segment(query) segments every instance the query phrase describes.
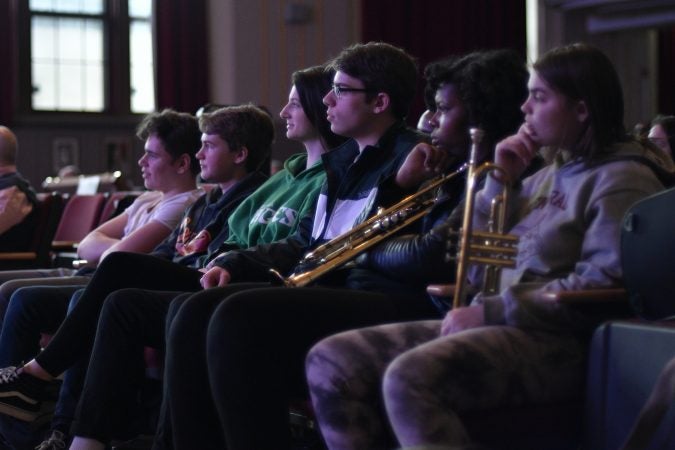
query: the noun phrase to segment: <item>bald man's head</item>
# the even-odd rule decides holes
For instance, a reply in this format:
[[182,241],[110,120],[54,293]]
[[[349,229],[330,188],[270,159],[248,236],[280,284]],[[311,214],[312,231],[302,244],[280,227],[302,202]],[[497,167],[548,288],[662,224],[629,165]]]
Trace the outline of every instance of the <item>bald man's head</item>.
[[17,149],[18,145],[16,136],[10,129],[4,126],[0,126],[0,165],[15,165]]

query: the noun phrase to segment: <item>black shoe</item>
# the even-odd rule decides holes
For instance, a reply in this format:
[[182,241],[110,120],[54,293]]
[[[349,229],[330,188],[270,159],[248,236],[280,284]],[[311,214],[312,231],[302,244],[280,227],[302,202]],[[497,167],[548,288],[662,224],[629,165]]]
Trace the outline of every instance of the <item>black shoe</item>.
[[19,373],[17,367],[8,367],[0,369],[0,413],[14,417],[20,420],[30,422],[45,414],[41,407],[44,400],[44,392],[50,383],[23,372]]
[[48,439],[44,441],[35,448],[35,450],[60,450],[65,449],[69,441],[69,437],[60,431],[56,430],[52,430],[51,434]]

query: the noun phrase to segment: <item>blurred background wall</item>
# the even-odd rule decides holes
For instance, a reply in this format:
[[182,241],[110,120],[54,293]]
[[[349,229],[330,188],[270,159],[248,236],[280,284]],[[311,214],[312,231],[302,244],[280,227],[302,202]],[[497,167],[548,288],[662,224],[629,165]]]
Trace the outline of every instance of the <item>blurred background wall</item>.
[[[295,70],[324,62],[351,43],[374,40],[383,40],[403,47],[419,59],[420,69],[436,58],[478,49],[501,47],[512,47],[530,61],[538,54],[556,45],[583,40],[599,46],[609,54],[619,70],[626,94],[626,126],[648,120],[658,112],[674,114],[675,1],[670,0],[248,0],[154,0],[156,20],[157,108],[172,107],[193,112],[203,103],[231,104],[249,102],[266,106],[276,118],[277,134],[273,158],[282,159],[301,147],[285,139],[278,113],[286,101],[291,73]],[[134,135],[134,128],[142,116],[129,114],[34,113],[17,95],[18,87],[29,74],[18,69],[24,47],[17,40],[16,5],[25,0],[9,0],[0,6],[0,61],[6,62],[0,72],[0,121],[17,131],[21,148],[19,168],[36,186],[47,176],[54,174],[55,150],[60,144],[74,146],[80,168],[86,174],[120,168],[128,173],[136,184],[140,182],[135,165],[142,152],[142,144]],[[419,94],[409,120],[412,125],[424,107]]]

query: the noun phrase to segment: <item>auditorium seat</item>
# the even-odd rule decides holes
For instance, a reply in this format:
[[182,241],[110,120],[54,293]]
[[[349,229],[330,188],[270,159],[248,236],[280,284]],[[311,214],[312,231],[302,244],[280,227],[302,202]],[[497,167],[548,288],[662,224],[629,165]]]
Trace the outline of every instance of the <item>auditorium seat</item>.
[[[648,322],[644,321],[613,321],[602,326],[595,332],[591,346],[587,384],[585,440],[584,448],[596,450],[615,450],[621,448],[633,426],[638,415],[650,394],[657,378],[665,366],[675,355],[675,322],[671,321]],[[675,436],[671,433],[675,428],[675,404],[673,404],[654,436],[654,441],[660,444],[644,448],[675,449]]]
[[116,191],[108,194],[98,222],[99,225],[109,220],[119,214],[132,203],[134,199],[142,193],[141,191]]
[[90,195],[73,195],[68,201],[65,206],[54,237],[52,248],[56,250],[71,249],[98,225],[100,216],[105,200],[105,195],[101,193]]
[[50,266],[71,268],[77,259],[76,246],[88,233],[98,226],[100,218],[106,199],[106,195],[102,193],[88,195],[73,195],[67,202],[64,209],[51,245],[52,249],[52,258]]
[[[650,393],[659,374],[667,362],[675,357],[675,280],[673,269],[675,265],[675,240],[672,233],[675,228],[675,187],[645,199],[632,206],[625,219],[622,235],[622,259],[626,289],[631,307],[640,318],[629,321],[613,321],[597,329],[592,341],[587,384],[586,427],[585,448],[603,450],[618,449],[625,440],[638,414]],[[675,405],[672,405],[665,420],[654,437],[655,441],[648,448],[675,448]]]

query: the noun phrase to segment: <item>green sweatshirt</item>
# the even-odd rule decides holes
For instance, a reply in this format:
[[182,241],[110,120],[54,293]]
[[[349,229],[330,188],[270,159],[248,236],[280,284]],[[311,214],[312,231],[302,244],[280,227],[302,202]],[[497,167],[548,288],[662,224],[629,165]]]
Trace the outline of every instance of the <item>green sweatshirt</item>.
[[313,215],[316,201],[322,185],[326,177],[322,162],[320,160],[305,171],[307,155],[303,153],[290,156],[284,164],[284,169],[275,174],[242,202],[230,216],[228,221],[230,233],[229,238],[221,247],[222,252],[238,248],[247,248],[283,239],[295,232],[303,217]]

